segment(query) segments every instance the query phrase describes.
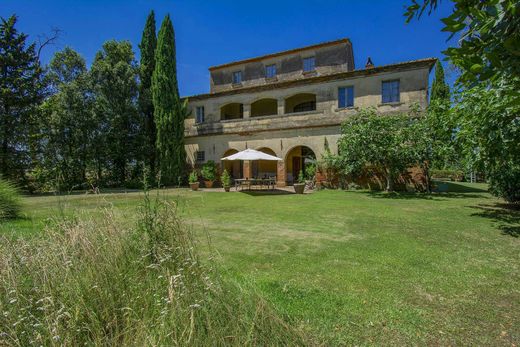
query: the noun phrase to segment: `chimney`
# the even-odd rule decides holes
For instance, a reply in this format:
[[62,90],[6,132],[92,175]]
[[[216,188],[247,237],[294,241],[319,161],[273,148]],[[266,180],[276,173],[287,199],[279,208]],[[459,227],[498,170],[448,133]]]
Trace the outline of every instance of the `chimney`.
[[374,65],[370,57],[368,57],[365,67],[366,69],[371,68],[375,67],[374,66]]

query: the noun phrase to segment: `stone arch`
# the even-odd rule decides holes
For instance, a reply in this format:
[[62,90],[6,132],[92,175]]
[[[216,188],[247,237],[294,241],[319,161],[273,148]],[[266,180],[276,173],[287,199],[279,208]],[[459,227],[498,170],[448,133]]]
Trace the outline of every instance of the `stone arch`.
[[278,100],[273,98],[261,98],[251,103],[251,117],[257,117],[273,115],[277,115],[278,111]]
[[315,151],[310,147],[305,145],[297,145],[288,150],[285,155],[284,159],[285,167],[286,181],[291,184],[295,182],[298,177],[300,169],[304,175],[308,174],[307,170],[310,170],[309,165],[317,165],[317,155]]
[[[242,177],[242,173],[243,167],[242,169],[241,161],[221,161],[221,168],[222,172],[225,170],[227,170],[231,177],[234,178],[240,178]],[[233,148],[229,148],[231,149],[226,150],[221,157],[222,158],[239,152],[239,151]]]
[[222,105],[220,108],[220,116],[221,120],[242,119],[243,117],[244,112],[244,108],[242,103],[233,102]]
[[[279,162],[273,161],[253,161],[252,164],[252,173],[253,177],[261,177],[259,178],[268,177],[273,177],[277,176],[277,163]],[[264,146],[256,149],[256,150],[275,156],[277,156],[276,152],[270,148]]]
[[310,93],[299,93],[286,98],[285,99],[285,104],[284,109],[285,113],[293,113],[311,111],[316,111],[316,94]]

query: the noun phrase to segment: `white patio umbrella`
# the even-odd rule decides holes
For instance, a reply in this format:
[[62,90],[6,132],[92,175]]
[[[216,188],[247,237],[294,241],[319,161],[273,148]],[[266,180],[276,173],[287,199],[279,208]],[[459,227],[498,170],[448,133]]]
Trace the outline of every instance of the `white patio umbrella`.
[[223,160],[229,161],[236,160],[253,161],[257,160],[278,161],[282,161],[282,159],[275,156],[273,156],[263,152],[251,149],[247,149],[242,151],[241,151],[232,155],[222,158],[220,159]]

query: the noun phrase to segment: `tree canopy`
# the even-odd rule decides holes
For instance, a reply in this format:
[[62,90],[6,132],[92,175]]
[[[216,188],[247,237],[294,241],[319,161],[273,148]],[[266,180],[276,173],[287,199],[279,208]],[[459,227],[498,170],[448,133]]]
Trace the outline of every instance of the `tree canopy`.
[[394,183],[402,173],[409,168],[415,166],[421,166],[428,158],[428,148],[427,137],[423,135],[425,131],[422,121],[422,117],[415,117],[408,114],[388,115],[379,115],[375,109],[363,109],[356,115],[348,118],[342,126],[342,135],[339,141],[339,162],[346,174],[358,175],[371,166],[384,170],[386,182],[386,190],[390,191],[394,190]]
[[[444,52],[453,64],[461,69],[460,82],[470,85],[481,82],[491,81],[501,76],[520,77],[520,6],[518,0],[460,0],[454,2],[454,11],[447,17],[442,19],[444,26],[443,31],[451,33],[451,37],[459,34],[459,43],[455,46],[450,47]],[[430,13],[436,9],[440,0],[412,0],[412,4],[408,6],[405,16],[409,22],[414,18],[420,18],[426,10]]]
[[16,29],[17,17],[13,15],[7,19],[1,18],[0,31],[0,165],[0,175],[18,181],[27,182],[27,172],[30,168],[32,161],[37,157],[37,147],[35,143],[35,139],[32,135],[36,128],[37,114],[36,109],[43,99],[45,91],[42,81],[42,71],[35,50],[35,44],[28,43],[27,36]]
[[[443,30],[459,37],[458,44],[449,48],[444,52],[451,63],[460,69],[461,74],[457,81],[459,89],[455,96],[453,109],[445,106],[440,110],[438,102],[432,103],[429,109],[441,116],[437,119],[446,119],[451,128],[456,129],[452,136],[462,155],[462,159],[471,170],[478,170],[485,173],[493,193],[504,198],[510,202],[520,202],[520,159],[518,155],[520,151],[519,123],[520,83],[520,2],[516,0],[462,0],[454,2],[453,13],[442,20],[445,26]],[[429,14],[437,8],[439,0],[413,0],[405,14],[408,21],[420,16],[427,10]]]

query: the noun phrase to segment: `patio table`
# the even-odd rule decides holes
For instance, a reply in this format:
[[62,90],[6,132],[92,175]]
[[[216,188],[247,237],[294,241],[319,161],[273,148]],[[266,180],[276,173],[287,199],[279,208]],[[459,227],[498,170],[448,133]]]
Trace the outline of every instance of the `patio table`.
[[260,189],[263,189],[264,185],[267,189],[269,189],[273,190],[275,186],[276,180],[275,178],[252,178],[250,179],[244,178],[242,179],[235,179],[235,189],[237,192],[239,187],[247,186],[248,190],[251,190],[252,185],[253,186],[260,186]]

